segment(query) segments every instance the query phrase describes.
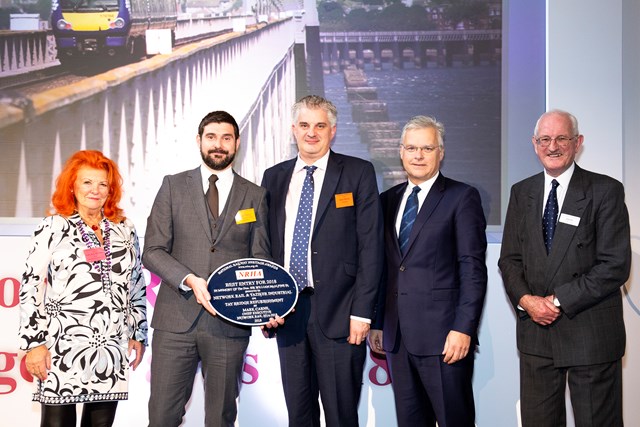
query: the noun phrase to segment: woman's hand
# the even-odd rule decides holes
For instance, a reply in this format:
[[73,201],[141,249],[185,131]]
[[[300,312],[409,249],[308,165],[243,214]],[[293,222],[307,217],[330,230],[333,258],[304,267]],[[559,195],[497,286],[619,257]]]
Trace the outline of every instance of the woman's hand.
[[129,340],[127,356],[130,357],[132,351],[135,351],[135,359],[130,362],[130,366],[135,370],[141,362],[143,358],[145,350],[145,346],[141,342],[131,339]]
[[25,364],[28,372],[35,377],[42,381],[44,381],[47,377],[47,373],[51,368],[51,355],[47,347],[43,344],[30,350],[26,355],[25,360]]

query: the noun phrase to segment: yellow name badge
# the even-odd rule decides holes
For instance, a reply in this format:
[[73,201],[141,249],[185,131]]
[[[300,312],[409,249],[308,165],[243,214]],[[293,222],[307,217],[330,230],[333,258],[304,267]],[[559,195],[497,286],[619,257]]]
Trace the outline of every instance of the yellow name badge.
[[240,210],[238,211],[235,217],[236,224],[242,224],[254,222],[256,221],[256,217],[254,208],[248,208],[250,209],[246,209]]
[[354,206],[353,194],[354,193],[351,192],[347,193],[336,194],[335,197],[336,208],[339,208],[350,207]]

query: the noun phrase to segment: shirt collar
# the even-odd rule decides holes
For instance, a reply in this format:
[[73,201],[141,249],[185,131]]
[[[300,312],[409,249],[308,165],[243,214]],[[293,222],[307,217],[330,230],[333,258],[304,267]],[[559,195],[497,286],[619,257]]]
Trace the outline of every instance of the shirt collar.
[[[315,166],[319,169],[326,171],[330,152],[329,150],[326,154],[316,161],[311,165]],[[298,154],[294,169],[294,173],[300,172],[306,166],[310,166],[305,163]]]
[[202,163],[200,167],[203,185],[208,188],[208,181],[211,174],[216,174],[218,177],[218,182],[221,183],[231,181],[233,180],[233,169],[230,167],[222,171],[215,171],[211,169],[203,163]]
[[[434,176],[427,180],[417,185],[421,190],[420,192],[424,194],[428,193],[435,181],[438,177],[440,174],[439,170]],[[405,191],[410,193],[416,185],[417,184],[413,184],[409,179],[407,187]]]
[[569,187],[568,186],[572,176],[575,169],[575,161],[569,168],[557,177],[553,177],[549,175],[546,171],[544,171],[545,181],[545,189],[551,186],[552,179],[554,179],[559,182],[560,187],[565,189]]

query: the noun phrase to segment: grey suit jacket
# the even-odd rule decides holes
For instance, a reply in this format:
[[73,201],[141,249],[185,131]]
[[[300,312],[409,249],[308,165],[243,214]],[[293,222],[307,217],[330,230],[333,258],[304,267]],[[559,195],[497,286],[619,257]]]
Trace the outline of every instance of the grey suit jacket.
[[[188,274],[192,273],[205,279],[218,267],[232,260],[250,257],[270,259],[266,194],[265,190],[234,173],[234,181],[225,207],[218,222],[219,233],[215,241],[212,235],[202,185],[200,169],[196,169],[165,177],[148,218],[144,244],[143,265],[162,279],[155,306],[151,325],[155,329],[179,333],[188,331],[204,309],[198,304],[192,292],[181,291],[178,286]],[[250,328],[234,325],[217,316],[218,322],[214,322],[218,330],[214,332],[229,336],[249,336]],[[235,217],[239,210],[254,209],[256,221],[237,225]],[[206,311],[202,315],[210,315]]]
[[[604,363],[619,359],[625,352],[625,335],[620,288],[629,277],[631,258],[629,217],[624,200],[624,189],[621,183],[607,176],[583,170],[577,164],[569,184],[556,229],[551,251],[547,257],[543,241],[541,223],[544,186],[544,177],[542,173],[521,181],[512,187],[505,225],[499,265],[507,293],[518,316],[517,331],[518,349],[523,353],[553,358],[555,366],[574,366]],[[555,294],[561,304],[562,316],[550,326],[541,326],[532,321],[525,312],[516,308],[520,299],[525,294],[540,296]],[[561,215],[569,215],[579,219],[579,224],[568,224]]]

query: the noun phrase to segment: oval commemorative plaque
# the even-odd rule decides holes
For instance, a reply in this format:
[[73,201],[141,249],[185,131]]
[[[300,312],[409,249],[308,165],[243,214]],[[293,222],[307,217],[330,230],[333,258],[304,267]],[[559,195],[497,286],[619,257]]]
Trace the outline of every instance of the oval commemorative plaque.
[[298,296],[297,288],[293,277],[282,266],[270,261],[254,258],[245,258],[226,263],[214,271],[208,279],[208,289],[212,297],[211,304],[220,316],[234,323],[247,326],[259,326],[268,323],[269,319],[277,315],[283,317],[289,313],[296,304]]

